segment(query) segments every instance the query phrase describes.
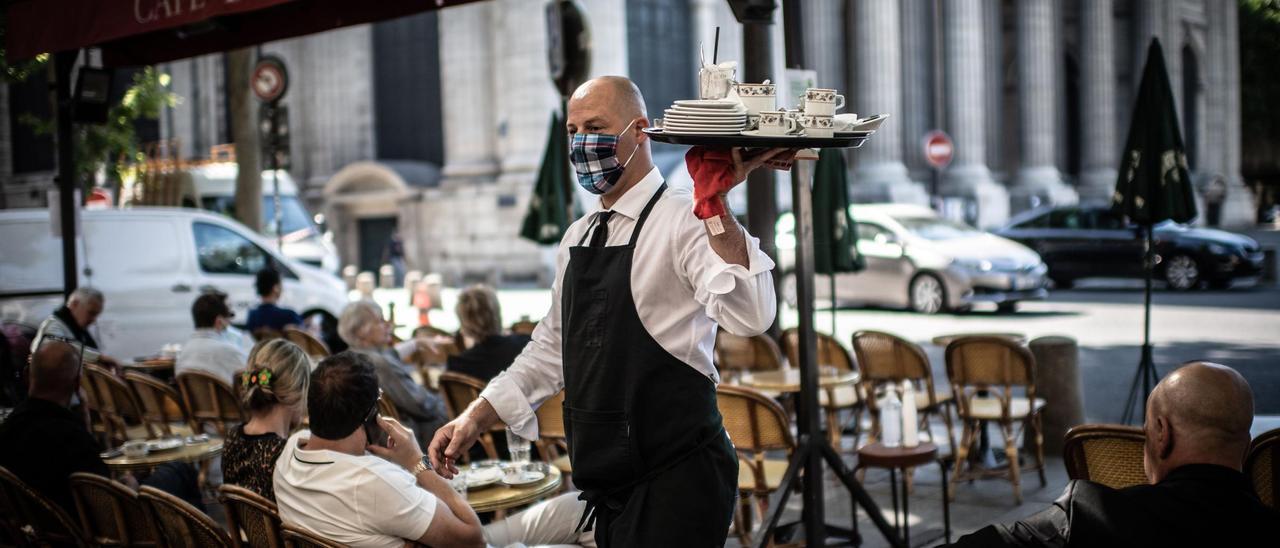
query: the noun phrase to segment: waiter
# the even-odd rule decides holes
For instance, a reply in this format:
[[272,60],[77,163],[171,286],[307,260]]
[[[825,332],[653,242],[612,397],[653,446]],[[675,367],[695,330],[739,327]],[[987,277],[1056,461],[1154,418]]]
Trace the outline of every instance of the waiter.
[[[434,466],[448,478],[457,472],[452,463],[499,419],[525,440],[539,437],[534,409],[564,388],[564,416],[574,480],[587,504],[578,526],[593,528],[598,546],[721,546],[731,521],[738,482],[737,459],[717,409],[715,386],[719,379],[712,357],[717,326],[744,337],[763,333],[772,323],[777,310],[771,273],[774,264],[730,214],[699,221],[692,212],[693,198],[688,190],[668,187],[652,162],[643,97],[631,81],[623,77],[599,77],[580,86],[568,102],[567,131],[572,135],[571,156],[580,186],[601,197],[595,211],[572,224],[560,243],[552,306],[513,365],[495,379],[465,411],[438,431],[427,450]],[[731,157],[734,184],[766,160],[789,151],[778,148],[744,162],[736,150]]]

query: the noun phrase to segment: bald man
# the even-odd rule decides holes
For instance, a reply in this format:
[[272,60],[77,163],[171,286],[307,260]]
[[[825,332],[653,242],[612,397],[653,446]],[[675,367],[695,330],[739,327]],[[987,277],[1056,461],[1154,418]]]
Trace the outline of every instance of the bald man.
[[[742,336],[759,335],[771,325],[776,312],[770,259],[730,214],[712,218],[720,224],[711,228],[692,214],[693,201],[689,189],[668,188],[652,160],[644,100],[635,85],[624,77],[607,77],[590,80],[577,89],[568,103],[567,129],[572,138],[571,156],[580,186],[601,197],[591,212],[570,226],[559,247],[552,306],[513,365],[490,383],[477,400],[436,434],[427,450],[434,466],[449,478],[456,471],[452,463],[500,420],[522,439],[538,439],[537,406],[564,389],[563,409],[575,486],[581,488],[584,508],[577,525],[594,533],[598,546],[721,546],[731,519],[737,488],[737,460],[716,406],[715,386],[719,378],[711,356],[717,327]],[[733,168],[736,183],[766,160],[787,152],[774,149],[745,162],[735,149]]]
[[99,455],[101,448],[84,424],[83,418],[68,409],[73,395],[80,386],[81,363],[80,344],[57,340],[50,336],[34,351],[29,369],[29,395],[0,426],[0,463],[37,491],[45,495],[73,515],[77,512],[72,501],[68,479],[69,474],[75,472],[89,472],[109,477],[109,471]]
[[1158,547],[1183,546],[1275,546],[1280,536],[1280,514],[1262,504],[1241,469],[1250,441],[1249,431],[1253,416],[1253,397],[1249,385],[1237,371],[1221,365],[1194,361],[1166,376],[1151,393],[1146,405],[1144,468],[1150,484],[1116,490],[1089,481],[1073,480],[1062,495],[1050,508],[1010,526],[993,525],[961,538],[954,546],[1075,547],[1095,546]]

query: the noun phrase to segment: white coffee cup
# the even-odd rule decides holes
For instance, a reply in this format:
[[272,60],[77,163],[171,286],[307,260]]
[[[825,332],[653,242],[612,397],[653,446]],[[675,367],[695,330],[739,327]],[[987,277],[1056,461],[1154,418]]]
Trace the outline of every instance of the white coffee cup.
[[776,84],[760,84],[738,83],[735,87],[739,100],[747,110],[749,116],[757,116],[763,111],[771,111],[776,109]]
[[796,132],[798,128],[796,119],[790,116],[788,116],[786,112],[774,110],[760,112],[759,127],[759,133],[765,135],[788,135]]
[[800,127],[804,129],[805,136],[812,137],[831,137],[833,134],[833,126],[834,124],[832,115],[816,115],[807,113],[798,117]]
[[845,105],[845,96],[836,93],[836,90],[824,88],[808,88],[803,97],[803,107],[806,115],[823,115],[830,116]]

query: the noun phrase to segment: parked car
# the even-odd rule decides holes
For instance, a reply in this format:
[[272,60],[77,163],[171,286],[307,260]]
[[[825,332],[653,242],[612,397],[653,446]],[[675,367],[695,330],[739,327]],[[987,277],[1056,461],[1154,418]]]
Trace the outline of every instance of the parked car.
[[[1144,238],[1139,227],[1114,214],[1104,204],[1042,208],[1018,214],[996,233],[1034,248],[1049,266],[1049,275],[1057,287],[1071,287],[1076,280],[1094,277],[1125,278],[1141,278],[1145,276],[1143,265]],[[1257,242],[1249,237],[1221,230],[1192,227],[1169,221],[1155,225],[1153,242],[1157,261],[1153,276],[1165,281],[1171,289],[1188,290],[1205,284],[1215,288],[1227,288],[1234,279],[1260,275],[1264,256]]]
[[[858,252],[865,258],[866,268],[860,272],[835,275],[836,302],[853,302],[911,309],[917,312],[931,314],[949,310],[964,311],[981,302],[995,303],[1000,311],[1013,312],[1020,301],[1046,298],[1046,267],[1036,253],[1017,243],[965,225],[940,218],[930,208],[903,204],[851,205],[850,210],[856,226]],[[794,220],[789,212],[779,219],[777,234],[779,261],[784,274],[782,289],[784,299],[794,306]],[[830,300],[830,277],[818,274],[815,291],[817,301]]]
[[[233,323],[243,324],[250,308],[256,305],[255,274],[263,267],[272,266],[281,272],[284,286],[281,304],[322,325],[331,341],[337,318],[348,300],[344,282],[334,275],[280,255],[270,241],[225,216],[191,209],[141,207],[82,211],[78,251],[79,283],[102,289],[106,298],[105,311],[96,323],[96,337],[105,352],[126,359],[155,353],[168,343],[182,343],[194,329],[189,307],[202,290],[215,289],[225,292],[236,316]],[[62,280],[61,239],[53,236],[48,211],[44,209],[0,210],[0,317],[35,326],[62,302]]]

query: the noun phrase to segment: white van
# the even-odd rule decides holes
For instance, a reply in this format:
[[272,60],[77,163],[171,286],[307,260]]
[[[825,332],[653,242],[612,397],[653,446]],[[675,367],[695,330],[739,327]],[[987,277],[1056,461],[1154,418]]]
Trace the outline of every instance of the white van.
[[[284,255],[335,274],[339,272],[340,265],[336,247],[323,234],[299,199],[297,186],[286,170],[276,170],[275,175],[279,180]],[[190,175],[197,206],[203,209],[234,217],[235,189],[238,166],[233,162],[215,162],[191,167],[186,170]],[[276,236],[273,175],[271,170],[263,170],[262,175],[262,191],[263,195],[261,233],[270,239],[274,248]]]
[[[194,329],[190,311],[192,303],[202,290],[216,289],[227,293],[237,324],[245,323],[249,308],[256,306],[255,275],[262,267],[273,266],[281,272],[284,285],[281,305],[291,308],[331,329],[347,300],[346,288],[339,278],[314,267],[280,256],[272,242],[227,217],[193,209],[140,207],[129,209],[83,210],[77,249],[80,285],[90,285],[105,292],[106,308],[91,330],[105,353],[123,359],[153,354],[169,343],[183,343]],[[62,280],[61,239],[53,236],[48,211],[44,209],[0,210],[0,317],[35,327],[62,302]]]

